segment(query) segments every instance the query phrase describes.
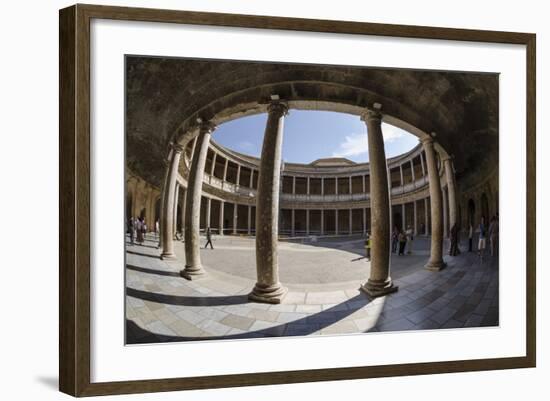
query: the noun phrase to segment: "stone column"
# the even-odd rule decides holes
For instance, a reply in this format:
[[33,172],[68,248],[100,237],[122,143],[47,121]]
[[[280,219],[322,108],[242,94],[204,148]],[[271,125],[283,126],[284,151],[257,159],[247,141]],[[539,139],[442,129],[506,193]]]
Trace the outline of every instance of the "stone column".
[[[308,209],[306,209],[306,236],[309,236],[310,232],[310,210]],[[308,181],[309,183],[309,178]]]
[[413,219],[414,217],[413,225],[414,235],[417,236],[418,234],[417,214],[417,202],[415,199],[413,202]]
[[425,176],[426,174],[424,161],[424,157],[422,151],[420,154],[421,167],[422,171],[422,176]]
[[324,235],[324,209],[321,209],[321,221],[320,223],[321,235]]
[[247,221],[247,233],[250,237],[251,233],[251,212],[252,208],[249,204],[248,208]]
[[370,169],[371,228],[371,257],[370,276],[368,281],[360,288],[372,297],[376,297],[395,292],[398,288],[394,285],[390,276],[390,192],[388,184],[388,171],[381,125],[382,115],[378,109],[369,109],[362,115],[362,119],[367,124],[368,146]]
[[[158,248],[162,249],[163,239],[163,229],[165,217],[165,213],[164,206],[166,197],[168,190],[168,180],[170,169],[170,162],[172,158],[173,150],[171,148],[167,159],[164,160],[165,168],[165,172],[163,182],[163,186],[161,190],[160,214],[159,219],[159,241]],[[135,202],[135,195],[132,196],[132,202]],[[137,216],[133,216],[133,211],[131,217],[135,218]]]
[[179,199],[180,186],[179,183],[176,183],[175,196],[173,210],[173,236],[174,240],[177,232],[178,209],[178,205]]
[[307,190],[306,192],[309,197],[310,193],[310,178],[308,175],[307,180]]
[[206,228],[210,227],[211,223],[211,198],[207,197],[206,200]]
[[363,230],[363,235],[366,235],[367,229],[366,209],[367,208],[362,208],[362,212]]
[[250,181],[249,188],[253,188],[253,183],[254,169],[251,169]]
[[337,177],[335,177],[335,195],[338,195],[338,187],[339,183],[338,182],[339,178]]
[[352,209],[349,209],[349,234],[352,235],[353,233],[353,214]]
[[220,199],[219,221],[219,235],[224,235],[224,201]]
[[414,166],[413,159],[410,160],[411,170],[411,174],[412,182],[414,183],[416,181],[415,176]]
[[404,202],[402,205],[402,229],[404,232],[407,228],[406,217],[406,206]]
[[215,166],[216,164],[217,154],[218,153],[214,152],[212,162],[210,173],[211,176],[214,176]]
[[291,209],[291,235],[292,237],[295,236],[295,209]]
[[177,177],[180,159],[183,149],[182,145],[174,144],[169,166],[163,200],[164,204],[161,228],[162,234],[162,250],[161,259],[175,259],[176,257],[173,244],[174,227],[174,214],[173,214],[176,197],[176,191]]
[[335,235],[338,235],[339,233],[339,213],[337,208],[335,211]]
[[292,176],[292,195],[295,195],[296,193],[296,177],[294,176]]
[[236,203],[234,204],[233,213],[233,235],[236,235],[237,233],[238,214],[238,204]]
[[353,186],[352,188],[352,178],[350,175],[349,180],[349,190],[350,198],[351,198]]
[[260,162],[260,171],[256,202],[256,254],[257,282],[248,298],[253,301],[279,304],[288,290],[280,284],[278,269],[278,254],[279,192],[280,185],[283,131],[284,116],[289,112],[286,104],[274,100],[268,107],[268,117],[264,137]]
[[449,231],[448,221],[448,217],[447,210],[448,210],[447,203],[447,192],[445,188],[442,188],[442,192],[443,216],[443,237],[447,239]]
[[324,196],[325,195],[324,190],[324,177],[321,177],[321,196]]
[[241,165],[239,163],[237,166],[237,170],[236,185],[239,186],[240,184]]
[[445,157],[443,160],[445,171],[446,176],[448,193],[449,215],[450,229],[456,224],[458,224],[457,217],[457,206],[456,187],[456,183],[454,171],[452,163],[452,159],[449,157]]
[[188,186],[185,211],[186,215],[186,226],[184,231],[186,260],[185,269],[180,272],[180,275],[185,278],[191,280],[198,278],[205,273],[201,263],[200,254],[200,212],[204,170],[206,158],[212,131],[216,128],[214,125],[205,121],[201,121],[196,147],[194,154],[188,179]]
[[442,256],[443,240],[443,225],[442,196],[441,187],[433,139],[434,138],[428,137],[422,140],[423,145],[426,156],[426,162],[428,173],[431,208],[431,247],[430,258],[426,266],[427,269],[437,271],[445,267]]
[[227,179],[228,163],[229,161],[226,157],[225,162],[223,174],[223,180],[225,183]]
[[[187,197],[187,189],[183,189],[182,192],[182,204],[181,202],[182,208],[180,216],[180,223],[182,228],[182,232],[184,232],[185,228],[185,223],[186,225],[185,218],[186,199]],[[184,239],[182,235],[182,242],[184,242]]]
[[405,185],[404,181],[403,170],[402,164],[399,165],[400,173],[400,179],[401,187],[403,187]]
[[424,198],[424,203],[425,221],[425,227],[424,232],[423,234],[427,236],[429,232],[428,227],[429,220],[428,215],[428,199],[426,198]]

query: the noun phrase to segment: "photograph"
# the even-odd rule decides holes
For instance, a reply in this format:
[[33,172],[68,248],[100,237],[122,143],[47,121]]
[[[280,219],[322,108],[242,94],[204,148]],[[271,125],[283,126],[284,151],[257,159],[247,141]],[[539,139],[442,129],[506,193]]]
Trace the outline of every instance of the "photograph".
[[378,66],[364,66],[189,58],[126,54],[124,58],[125,142],[124,169],[124,231],[119,234],[125,250],[124,266],[112,266],[124,273],[125,327],[125,345],[196,341],[220,341],[285,337],[384,335],[388,332],[432,330],[469,330],[499,326],[499,72],[408,69]]

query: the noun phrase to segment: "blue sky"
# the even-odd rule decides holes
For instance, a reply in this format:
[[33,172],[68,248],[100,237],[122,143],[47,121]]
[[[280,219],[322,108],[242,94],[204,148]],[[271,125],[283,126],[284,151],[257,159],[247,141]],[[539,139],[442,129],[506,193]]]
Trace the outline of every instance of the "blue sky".
[[[285,162],[308,163],[320,158],[333,157],[344,157],[356,162],[368,162],[367,132],[365,125],[358,116],[335,112],[291,110],[285,119],[283,146],[283,158]],[[267,114],[261,114],[237,119],[220,125],[214,133],[213,138],[217,143],[244,154],[260,157],[264,131],[267,118]],[[386,157],[394,157],[411,149],[418,143],[418,139],[411,134],[396,127],[383,123]]]

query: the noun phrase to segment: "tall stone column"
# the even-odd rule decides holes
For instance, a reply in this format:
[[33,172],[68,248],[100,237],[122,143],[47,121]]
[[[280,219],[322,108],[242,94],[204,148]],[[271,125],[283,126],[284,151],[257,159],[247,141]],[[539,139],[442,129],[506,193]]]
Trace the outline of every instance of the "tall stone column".
[[[180,218],[180,223],[182,228],[182,232],[184,232],[185,228],[185,214],[187,191],[186,187],[183,191],[182,208]],[[184,242],[184,239],[182,235],[182,242]]]
[[417,202],[415,199],[413,202],[413,216],[414,220],[413,225],[413,231],[415,236],[418,235],[418,231],[417,216]]
[[251,214],[252,206],[249,205],[248,207],[247,216],[247,234],[250,235],[251,235]]
[[286,104],[274,100],[268,107],[268,117],[263,142],[260,164],[260,168],[256,203],[256,254],[257,282],[249,296],[250,300],[269,303],[280,303],[287,291],[281,284],[279,280],[278,263],[278,253],[279,191],[280,187],[283,129],[284,117],[288,111]]
[[233,209],[233,231],[232,229],[233,235],[237,235],[238,213],[238,205],[239,204],[235,203]]
[[371,216],[371,266],[369,280],[360,288],[372,297],[378,297],[397,291],[398,287],[393,284],[390,275],[390,192],[388,184],[388,171],[381,125],[382,115],[378,109],[369,109],[362,115],[362,119],[367,125],[370,172],[370,194]]
[[428,226],[429,222],[428,213],[428,199],[426,198],[424,198],[424,204],[425,222],[425,227],[423,235],[425,235],[427,236],[429,232]]
[[224,201],[220,199],[219,221],[219,235],[224,235]]
[[[310,210],[308,209],[306,209],[306,236],[309,236],[310,232]],[[309,183],[309,179],[308,177],[308,181]]]
[[183,148],[180,144],[174,144],[169,166],[167,177],[165,184],[163,200],[164,204],[162,216],[163,221],[161,225],[162,237],[162,248],[161,259],[175,259],[176,257],[173,244],[174,230],[174,212],[176,197],[177,176],[178,172],[179,164]]
[[186,226],[184,231],[185,239],[185,248],[186,260],[185,269],[180,272],[181,276],[189,280],[195,279],[204,274],[204,269],[202,268],[200,256],[200,212],[203,180],[206,158],[212,131],[216,128],[211,122],[202,121],[199,128],[199,132],[192,161],[188,179],[188,186],[185,211],[186,215]]
[[447,156],[443,160],[445,171],[447,183],[448,193],[449,215],[450,229],[456,224],[458,224],[457,213],[457,204],[456,187],[456,183],[454,171],[451,158]]
[[206,217],[206,228],[210,227],[211,223],[211,198],[207,197],[209,198],[206,198]]
[[[168,189],[168,180],[170,169],[170,162],[172,158],[173,150],[171,148],[168,157],[164,160],[165,168],[165,172],[163,182],[163,186],[161,190],[160,212],[159,221],[159,241],[158,248],[162,249],[163,245],[163,229],[165,218],[165,209],[164,211],[165,204],[165,200],[167,195]],[[132,201],[135,202],[135,197],[134,195]]]
[[339,233],[339,213],[337,208],[335,211],[335,235],[338,235]]
[[447,238],[449,233],[448,216],[447,209],[448,211],[447,196],[447,192],[443,187],[442,189],[442,193],[443,213],[443,234],[444,238]]
[[445,267],[442,256],[443,240],[443,228],[442,193],[434,146],[433,138],[429,137],[422,140],[423,145],[426,157],[426,165],[428,172],[429,185],[431,209],[431,247],[430,258],[425,267],[430,270],[438,271]]
[[321,235],[324,235],[325,231],[324,230],[324,209],[321,209],[321,219],[320,223]]
[[353,233],[353,218],[352,213],[353,215],[352,209],[349,209],[349,222],[348,220],[349,228],[349,235],[352,235]]
[[175,197],[174,201],[173,212],[173,235],[172,233],[174,240],[176,237],[177,230],[178,212],[178,207],[179,197],[180,187],[179,183],[176,183]]

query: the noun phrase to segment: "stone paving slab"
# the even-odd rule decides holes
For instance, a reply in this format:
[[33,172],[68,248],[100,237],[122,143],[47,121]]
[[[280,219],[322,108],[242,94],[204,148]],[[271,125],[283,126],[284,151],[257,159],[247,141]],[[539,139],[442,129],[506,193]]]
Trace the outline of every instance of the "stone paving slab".
[[[232,275],[230,270],[208,269],[205,277],[195,281],[188,281],[178,276],[184,261],[161,261],[155,241],[147,240],[144,246],[128,245],[126,276],[127,294],[126,299],[127,343],[132,344],[153,342],[250,338],[303,335],[329,335],[368,332],[498,326],[499,322],[498,260],[490,258],[481,264],[475,254],[465,253],[457,257],[447,257],[448,267],[440,272],[431,272],[423,269],[428,257],[420,257],[420,249],[414,257],[392,258],[392,276],[399,287],[398,293],[372,300],[359,290],[359,285],[366,280],[367,262],[357,270],[362,275],[352,280],[323,283],[319,278],[302,284],[295,282],[289,284],[290,290],[281,304],[271,305],[247,301],[247,296],[256,281],[241,273]],[[360,241],[350,242],[331,241],[330,248],[317,246],[304,249],[302,244],[285,244],[282,249],[294,258],[292,263],[281,264],[281,270],[301,269],[301,258],[310,258],[313,254],[315,263],[328,258],[349,258]],[[227,242],[216,250],[216,258],[231,250],[232,243],[238,245],[234,252],[250,251],[250,240],[228,237]],[[303,276],[303,272],[293,276],[295,281]],[[309,271],[314,268],[309,264],[304,270]],[[327,270],[321,267],[319,274],[324,274]],[[334,277],[332,270],[326,280]]]

